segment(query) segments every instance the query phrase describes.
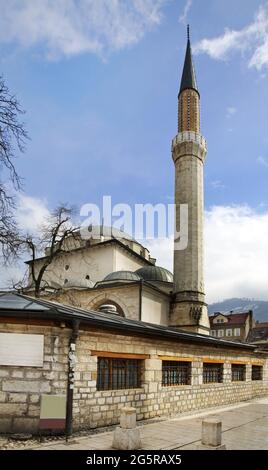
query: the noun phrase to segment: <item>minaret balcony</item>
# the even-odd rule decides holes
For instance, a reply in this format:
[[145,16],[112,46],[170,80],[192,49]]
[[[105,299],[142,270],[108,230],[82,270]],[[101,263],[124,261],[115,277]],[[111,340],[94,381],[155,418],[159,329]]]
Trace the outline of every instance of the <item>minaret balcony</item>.
[[192,131],[184,131],[177,134],[172,141],[172,149],[181,143],[190,142],[196,143],[203,147],[206,152],[207,147],[205,138],[200,134],[196,132]]

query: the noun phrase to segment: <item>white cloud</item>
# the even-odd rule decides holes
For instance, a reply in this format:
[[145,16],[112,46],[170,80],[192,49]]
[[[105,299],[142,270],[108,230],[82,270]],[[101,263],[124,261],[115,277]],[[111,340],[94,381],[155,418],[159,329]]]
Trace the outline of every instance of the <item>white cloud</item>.
[[[19,228],[26,233],[28,232],[33,234],[37,233],[39,228],[49,215],[50,213],[47,207],[46,201],[36,198],[28,196],[24,193],[19,194],[15,217]],[[24,260],[19,259],[10,266],[8,265],[3,269],[0,270],[0,289],[5,288],[10,288],[17,283],[22,280],[25,275],[26,271]],[[0,258],[0,266],[2,261]]]
[[180,17],[179,18],[179,22],[185,24],[187,19],[187,17],[192,5],[192,0],[187,0],[182,13]]
[[222,180],[215,180],[211,182],[211,186],[215,189],[224,189],[226,186],[220,181]]
[[237,108],[230,106],[232,107],[228,107],[226,111],[226,115],[228,118],[236,114],[237,112]]
[[261,156],[260,155],[257,159],[257,162],[264,166],[268,168],[268,158],[265,158]]
[[145,33],[161,23],[162,11],[168,0],[7,0],[1,0],[0,33],[0,42],[16,43],[23,47],[42,46],[48,58],[66,57],[87,52],[102,55],[114,50],[119,50],[136,43],[141,40]]
[[206,53],[212,58],[218,60],[227,60],[231,55],[233,53],[238,51],[244,55],[247,59],[249,67],[254,67],[259,70],[268,66],[268,5],[266,2],[264,5],[260,6],[251,23],[240,30],[231,30],[227,28],[223,34],[217,37],[209,39],[205,38],[195,45],[194,48],[195,53]]
[[[205,280],[207,299],[209,303],[232,297],[244,297],[268,300],[267,284],[268,278],[268,213],[260,214],[247,206],[215,206],[205,213]],[[157,256],[157,264],[172,270],[173,260],[173,240],[156,240],[147,244],[153,256]]]
[[15,215],[19,228],[26,232],[37,232],[39,228],[45,220],[50,214],[49,210],[47,207],[46,201],[41,200],[37,198],[31,197],[24,194],[20,194],[19,197]]

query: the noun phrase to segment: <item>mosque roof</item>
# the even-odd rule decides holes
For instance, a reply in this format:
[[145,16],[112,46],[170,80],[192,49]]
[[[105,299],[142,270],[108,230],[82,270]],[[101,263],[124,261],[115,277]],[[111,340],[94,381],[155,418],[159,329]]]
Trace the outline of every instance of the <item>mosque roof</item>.
[[173,274],[165,268],[156,266],[143,266],[145,267],[140,268],[136,271],[135,272],[138,276],[147,281],[155,281],[168,282],[172,283],[173,281]]

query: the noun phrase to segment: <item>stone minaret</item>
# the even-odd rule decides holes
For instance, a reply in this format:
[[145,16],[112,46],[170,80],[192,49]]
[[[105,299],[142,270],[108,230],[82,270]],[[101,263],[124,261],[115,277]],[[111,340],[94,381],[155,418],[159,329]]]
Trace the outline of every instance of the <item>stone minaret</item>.
[[175,236],[174,251],[174,281],[173,300],[170,315],[170,326],[199,333],[209,334],[209,322],[204,291],[203,256],[203,228],[204,206],[203,181],[203,167],[206,154],[206,142],[200,132],[200,97],[197,86],[191,49],[188,25],[187,30],[187,47],[180,89],[178,97],[178,132],[172,143],[172,155],[175,166],[175,192],[176,214],[176,231],[182,233],[182,218],[181,205],[188,205],[188,244],[183,247],[179,242],[180,238]]

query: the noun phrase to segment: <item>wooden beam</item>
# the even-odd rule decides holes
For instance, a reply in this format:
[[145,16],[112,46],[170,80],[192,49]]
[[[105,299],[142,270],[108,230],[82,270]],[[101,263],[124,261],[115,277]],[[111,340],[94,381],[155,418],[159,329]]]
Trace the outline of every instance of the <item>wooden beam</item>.
[[237,365],[243,365],[250,364],[250,362],[248,361],[230,360],[229,362],[232,364]]
[[212,359],[207,357],[203,357],[202,360],[203,363],[209,363],[222,364],[226,362],[225,360],[217,359]]
[[163,361],[172,361],[187,362],[191,362],[195,359],[189,357],[171,356],[166,356],[158,355],[158,358]]
[[125,359],[123,358],[130,359],[149,359],[151,355],[147,354],[140,354],[124,353],[118,352],[102,351],[98,351],[94,350],[96,351],[91,351],[91,355],[94,356],[112,358],[118,358]]

